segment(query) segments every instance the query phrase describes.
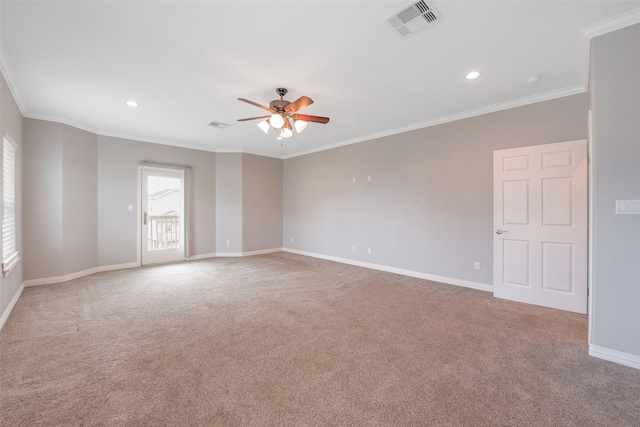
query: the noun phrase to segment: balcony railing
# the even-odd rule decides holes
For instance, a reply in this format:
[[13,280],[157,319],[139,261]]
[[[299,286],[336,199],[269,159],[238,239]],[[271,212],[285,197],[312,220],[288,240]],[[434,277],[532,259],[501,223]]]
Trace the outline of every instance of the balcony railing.
[[147,223],[148,231],[148,250],[153,250],[175,248],[179,248],[181,236],[180,233],[181,229],[180,224],[180,215],[162,215],[160,216],[150,216]]

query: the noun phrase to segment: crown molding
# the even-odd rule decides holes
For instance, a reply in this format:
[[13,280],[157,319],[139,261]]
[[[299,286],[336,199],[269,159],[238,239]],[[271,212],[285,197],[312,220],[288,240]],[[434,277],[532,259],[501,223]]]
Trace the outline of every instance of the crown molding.
[[36,114],[28,113],[23,115],[24,118],[40,120],[63,124],[86,131],[98,135],[100,131],[96,128],[77,122],[73,120],[62,117],[51,116],[42,114]]
[[8,58],[4,44],[0,41],[0,71],[4,77],[11,93],[22,115],[24,116],[28,110],[28,106],[19,91],[17,81],[12,72],[11,62]]
[[592,24],[584,28],[581,32],[587,39],[589,39],[615,31],[629,26],[640,23],[640,8],[638,8]]
[[344,141],[290,154],[283,157],[285,159],[296,157],[341,147],[367,141],[390,136],[447,123],[491,113],[510,109],[559,98],[586,92],[587,88],[582,84],[573,86],[532,96],[521,98],[507,102],[499,103],[484,107],[470,110],[421,122],[368,135]]
[[533,96],[488,106],[392,129],[306,150],[295,152],[280,156],[261,152],[239,149],[205,148],[197,145],[117,133],[101,130],[69,119],[30,113],[28,104],[21,95],[17,78],[12,72],[12,66],[4,46],[0,41],[0,71],[4,77],[11,93],[23,117],[61,123],[93,133],[98,135],[204,151],[219,153],[244,153],[280,159],[287,159],[332,149],[416,130],[499,111],[580,93],[586,92],[588,88],[590,45],[591,39],[626,27],[640,23],[640,7],[613,17],[597,22],[581,29],[580,54],[582,58],[581,84],[570,87]]
[[276,158],[282,160],[282,157],[276,156],[263,152],[240,149],[226,149],[206,148],[197,145],[159,139],[143,137],[135,135],[125,134],[114,132],[105,131],[74,121],[66,118],[37,114],[22,115],[26,118],[47,121],[66,125],[95,134],[95,135],[135,141],[169,146],[174,147],[196,150],[217,153],[230,153],[251,154],[266,157]]

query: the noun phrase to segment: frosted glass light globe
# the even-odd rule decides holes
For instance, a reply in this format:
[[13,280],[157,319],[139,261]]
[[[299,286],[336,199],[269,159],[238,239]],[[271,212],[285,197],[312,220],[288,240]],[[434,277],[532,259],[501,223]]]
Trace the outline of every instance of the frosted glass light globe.
[[279,114],[275,114],[270,117],[269,121],[271,125],[272,126],[277,129],[281,128],[284,124],[284,118]]

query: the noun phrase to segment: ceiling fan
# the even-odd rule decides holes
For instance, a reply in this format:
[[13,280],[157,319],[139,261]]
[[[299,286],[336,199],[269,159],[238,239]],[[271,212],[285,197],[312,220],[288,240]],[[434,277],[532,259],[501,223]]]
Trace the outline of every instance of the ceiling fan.
[[264,119],[257,125],[264,133],[268,133],[269,128],[272,127],[276,130],[276,138],[280,140],[287,137],[293,136],[291,120],[294,122],[293,127],[295,127],[297,133],[301,133],[306,127],[309,122],[325,124],[329,122],[330,118],[310,115],[300,114],[296,112],[310,105],[314,102],[310,97],[303,96],[292,102],[282,99],[288,92],[286,88],[277,88],[276,91],[281,99],[271,101],[269,107],[257,103],[243,98],[237,98],[239,100],[269,111],[270,115],[239,119],[237,121],[246,121]]

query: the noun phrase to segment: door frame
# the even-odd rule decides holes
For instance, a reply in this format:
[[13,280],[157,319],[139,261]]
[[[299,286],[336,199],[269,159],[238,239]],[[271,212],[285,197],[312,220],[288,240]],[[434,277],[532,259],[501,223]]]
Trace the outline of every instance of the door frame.
[[144,160],[139,162],[137,170],[136,226],[136,250],[137,258],[136,262],[138,267],[142,266],[142,241],[141,237],[143,217],[142,204],[142,171],[147,170],[163,172],[175,172],[179,170],[184,172],[183,181],[184,192],[183,199],[184,241],[184,259],[188,260],[190,256],[190,167],[188,166],[183,166],[159,163],[149,162]]

